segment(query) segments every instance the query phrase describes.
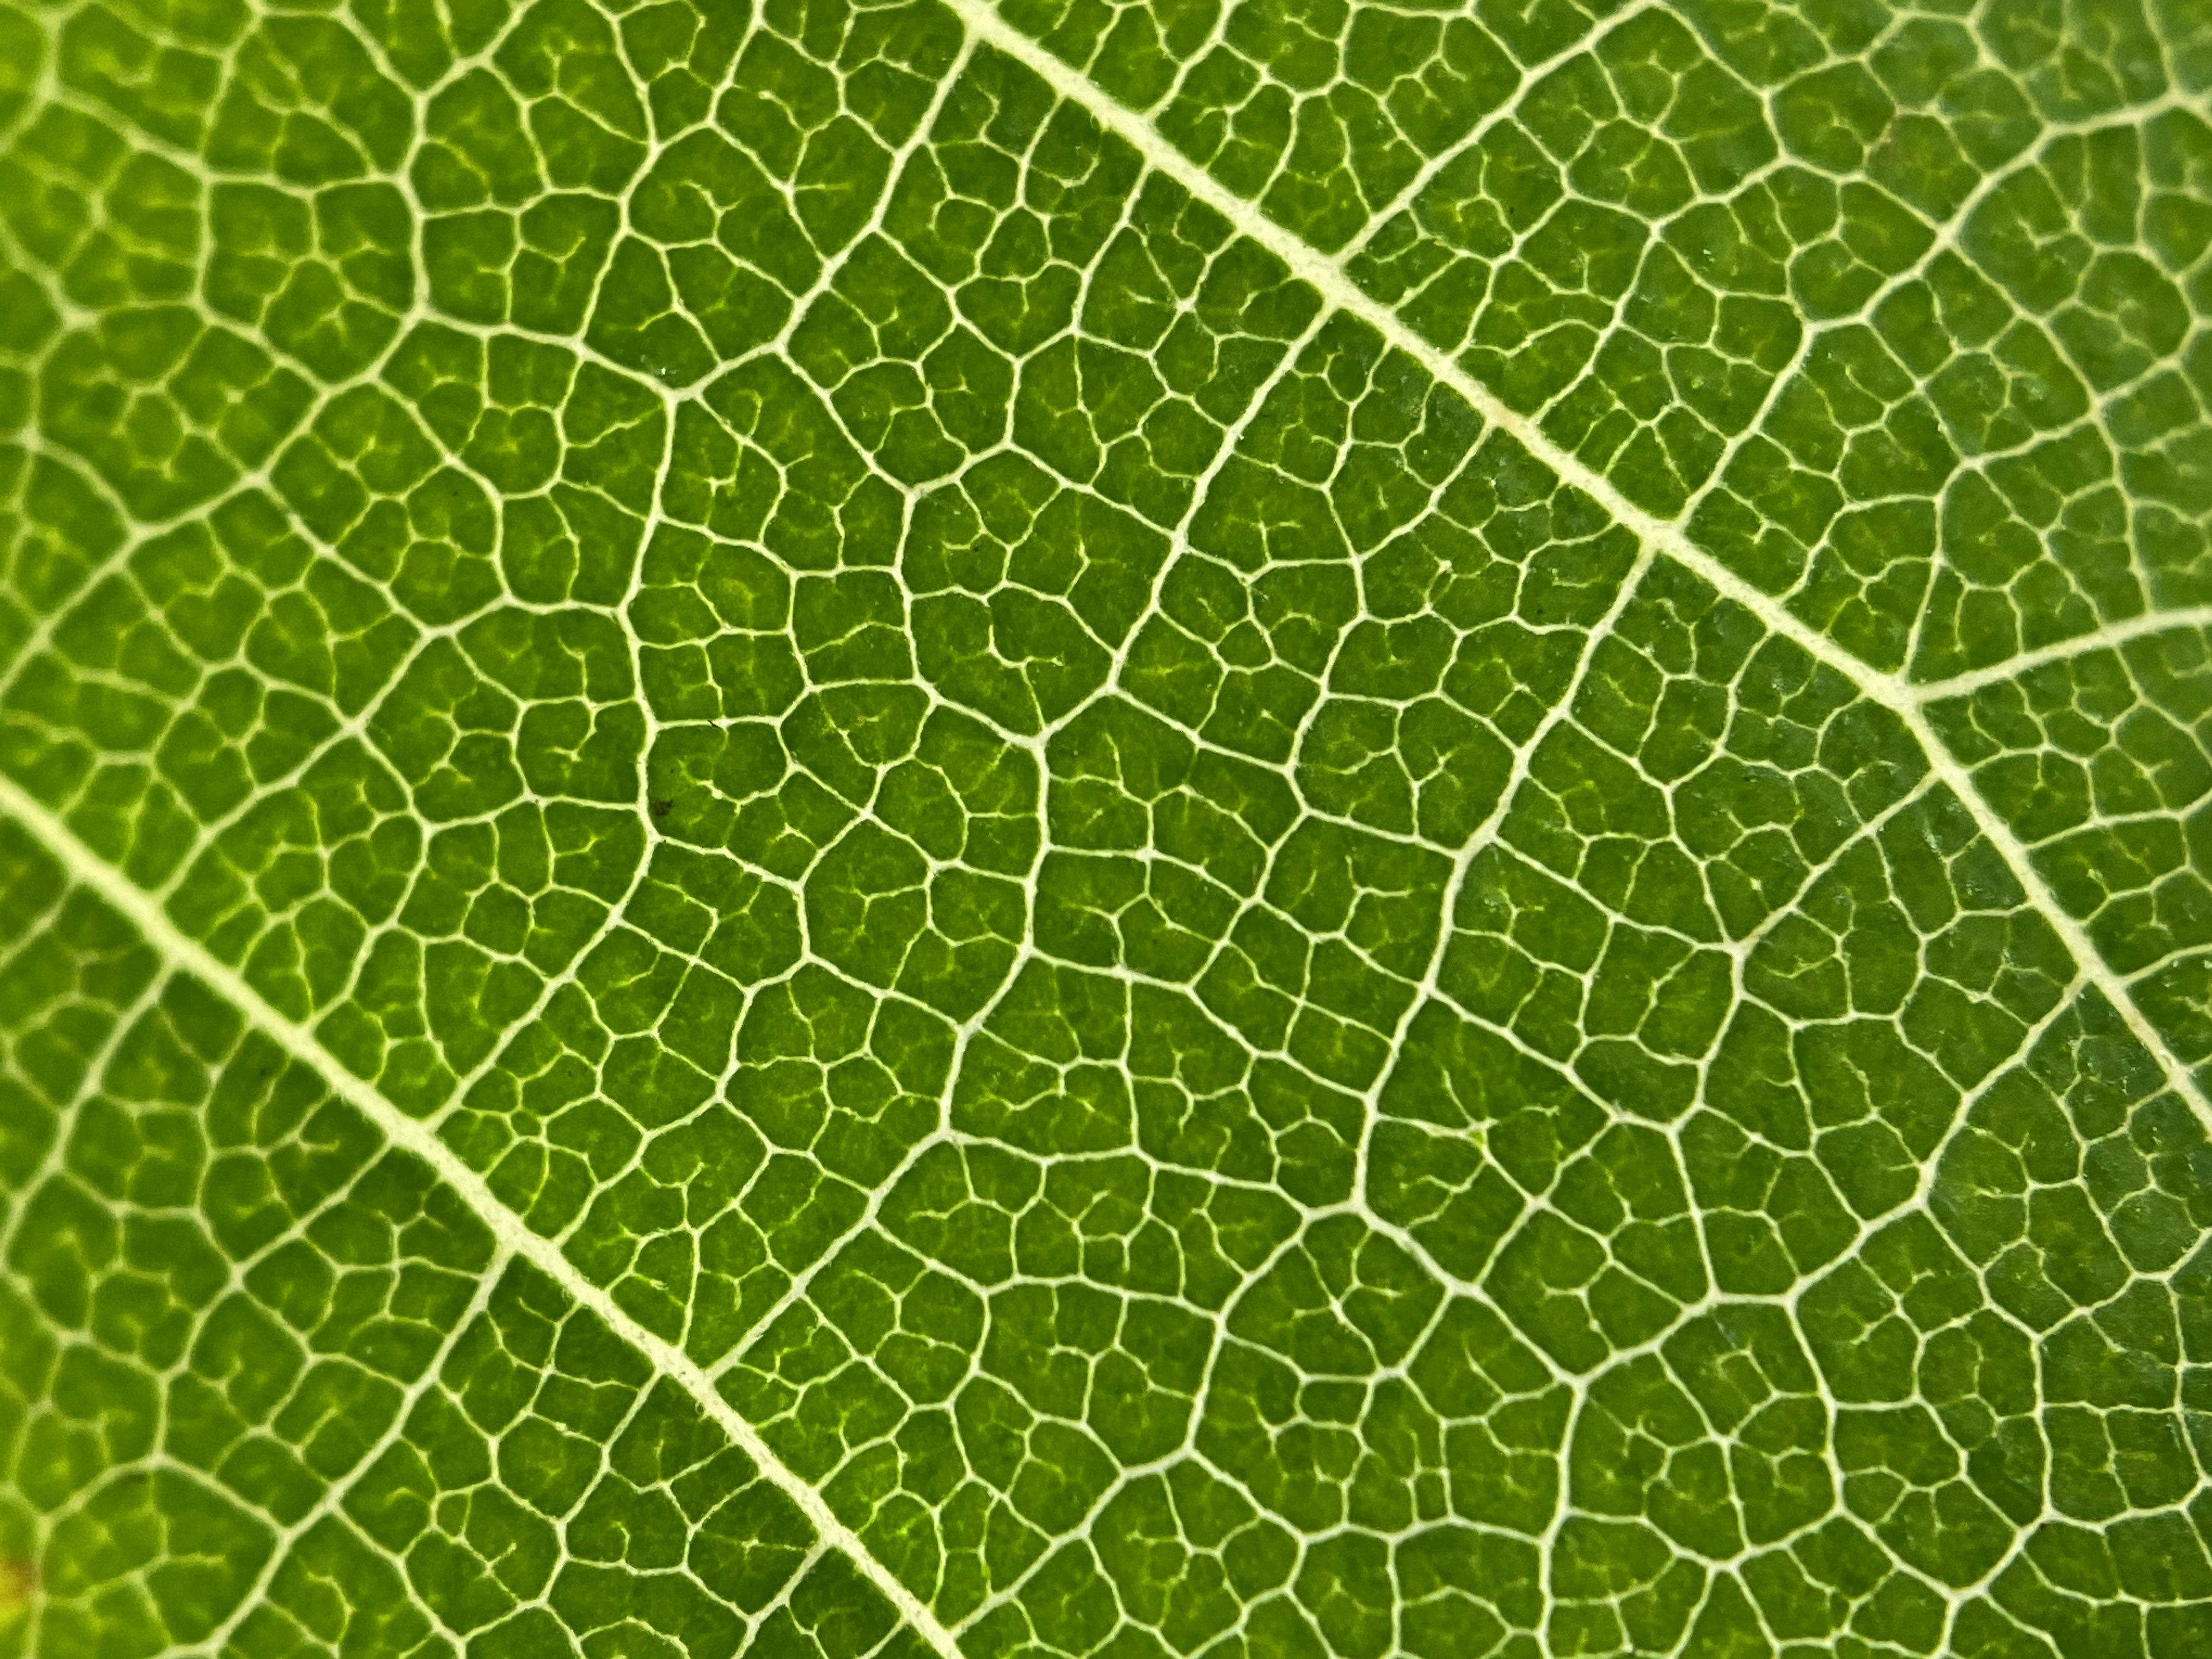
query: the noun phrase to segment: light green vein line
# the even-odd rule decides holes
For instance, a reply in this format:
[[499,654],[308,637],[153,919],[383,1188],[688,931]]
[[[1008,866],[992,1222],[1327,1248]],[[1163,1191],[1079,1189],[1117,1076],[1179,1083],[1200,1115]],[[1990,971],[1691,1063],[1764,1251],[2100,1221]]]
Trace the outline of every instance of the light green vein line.
[[753,1427],[720,1396],[706,1371],[679,1348],[646,1329],[568,1261],[554,1243],[532,1232],[491,1194],[484,1181],[426,1125],[401,1113],[371,1085],[337,1065],[309,1029],[273,1008],[240,975],[184,933],[153,897],[84,848],[64,821],[11,780],[0,775],[0,811],[16,820],[64,865],[70,878],[93,890],[131,921],[172,966],[204,981],[298,1060],[313,1067],[327,1084],[375,1125],[388,1142],[420,1158],[469,1205],[507,1249],[528,1260],[694,1396],[704,1411],[805,1513],[822,1539],[841,1549],[944,1659],[960,1659],[956,1641],[930,1610],[879,1562],[854,1533],[836,1516],[818,1491],[787,1468]]
[[1789,640],[1899,719],[1923,750],[1933,772],[1970,813],[1981,834],[2000,852],[2036,908],[2072,953],[2081,973],[2110,1001],[2172,1086],[2212,1126],[2212,1108],[2165,1040],[2136,1006],[2124,977],[2109,967],[2079,921],[2055,900],[2013,830],[1991,811],[1965,769],[1942,745],[1924,716],[1925,695],[1898,676],[1874,671],[1690,541],[1678,522],[1661,519],[1632,503],[1607,478],[1546,435],[1534,421],[1509,407],[1452,358],[1421,337],[1390,309],[1362,292],[1337,264],[1230,190],[1161,137],[1146,118],[1113,100],[1080,73],[1003,21],[985,0],[944,0],[975,38],[1018,62],[1136,149],[1144,161],[1228,220],[1237,232],[1273,254],[1337,310],[1359,319],[1464,398],[1489,423],[1507,432],[1568,483],[1591,497],[1620,523],[1755,616],[1770,632]]

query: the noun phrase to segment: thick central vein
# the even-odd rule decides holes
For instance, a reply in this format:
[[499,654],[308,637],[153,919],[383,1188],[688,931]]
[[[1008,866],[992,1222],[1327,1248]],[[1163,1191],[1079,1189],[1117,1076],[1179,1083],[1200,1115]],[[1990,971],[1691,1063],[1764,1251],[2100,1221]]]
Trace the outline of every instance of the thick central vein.
[[1136,149],[1146,162],[1228,220],[1237,233],[1272,252],[1338,310],[1363,322],[1464,398],[1491,424],[1507,432],[1567,483],[1593,498],[1617,521],[1755,616],[1770,632],[1789,640],[1904,722],[1936,775],[1970,813],[1981,834],[2001,853],[2037,908],[2075,956],[2080,971],[2110,1001],[2172,1085],[2212,1125],[2212,1108],[2162,1036],[2138,1008],[2124,978],[2110,968],[2080,921],[2054,898],[2012,830],[1990,808],[1962,765],[1943,746],[1926,720],[1922,694],[1898,676],[1875,671],[1689,540],[1679,522],[1662,519],[1632,503],[1607,477],[1548,437],[1534,420],[1513,410],[1450,356],[1422,337],[1387,307],[1360,290],[1337,264],[1273,221],[1165,140],[1146,118],[1112,100],[1083,75],[1003,21],[986,0],[944,0],[975,38],[1020,63]]
[[702,1409],[805,1513],[822,1539],[844,1552],[943,1659],[960,1659],[958,1645],[930,1609],[890,1573],[854,1532],[836,1517],[817,1489],[788,1468],[753,1426],[722,1398],[706,1370],[682,1350],[645,1328],[564,1256],[554,1243],[532,1232],[428,1125],[402,1114],[370,1084],[338,1066],[310,1030],[271,1006],[240,975],[181,930],[153,896],[84,848],[66,823],[7,776],[0,774],[0,811],[18,822],[62,863],[70,875],[123,915],[170,965],[202,981],[231,1003],[370,1121],[389,1143],[420,1158],[470,1206],[507,1249],[535,1264],[568,1295],[692,1395]]

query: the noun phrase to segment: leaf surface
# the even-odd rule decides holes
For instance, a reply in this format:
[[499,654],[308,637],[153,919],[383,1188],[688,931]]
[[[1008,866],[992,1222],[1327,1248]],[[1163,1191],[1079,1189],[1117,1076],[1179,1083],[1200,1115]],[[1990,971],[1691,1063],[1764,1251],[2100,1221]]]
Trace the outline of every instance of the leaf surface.
[[2212,1218],[2212,28],[2183,0],[1948,7],[1026,1],[100,4],[0,8],[0,1655],[1365,1659],[1626,1655],[2187,1655],[2212,1645],[2204,1400]]

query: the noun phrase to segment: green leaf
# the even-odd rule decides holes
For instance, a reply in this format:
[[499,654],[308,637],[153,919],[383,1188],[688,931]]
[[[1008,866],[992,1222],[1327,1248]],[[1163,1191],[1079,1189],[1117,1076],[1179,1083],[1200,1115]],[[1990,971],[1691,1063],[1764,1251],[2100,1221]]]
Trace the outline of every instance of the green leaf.
[[1998,0],[1939,15],[1866,4],[1007,0],[419,3],[0,0],[0,1659],[171,1654],[861,1659],[1543,1659],[1571,1654],[2184,1656],[2212,1647],[2212,26],[2185,0]]

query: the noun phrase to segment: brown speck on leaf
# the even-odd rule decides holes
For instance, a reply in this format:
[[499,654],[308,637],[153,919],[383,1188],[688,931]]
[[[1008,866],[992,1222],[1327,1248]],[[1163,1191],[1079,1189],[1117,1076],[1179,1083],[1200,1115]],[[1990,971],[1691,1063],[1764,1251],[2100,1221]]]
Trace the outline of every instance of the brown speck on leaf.
[[652,817],[657,822],[665,820],[672,810],[674,802],[669,798],[654,798],[650,800],[649,805]]
[[35,1562],[22,1558],[0,1557],[0,1629],[3,1629],[26,1609],[39,1589],[40,1577]]

